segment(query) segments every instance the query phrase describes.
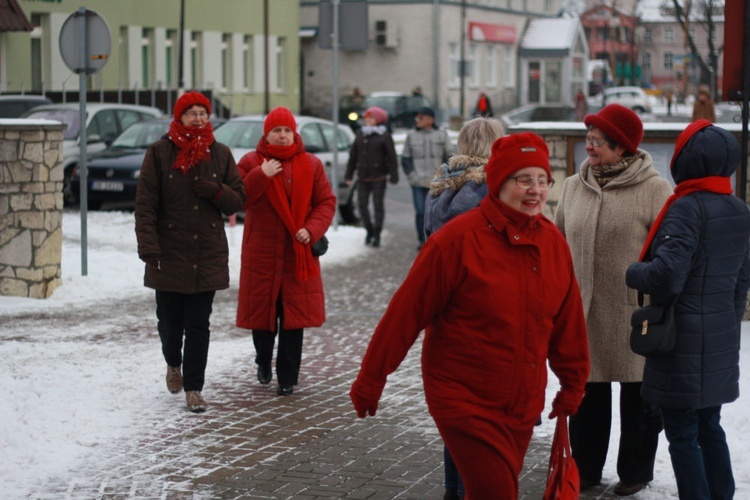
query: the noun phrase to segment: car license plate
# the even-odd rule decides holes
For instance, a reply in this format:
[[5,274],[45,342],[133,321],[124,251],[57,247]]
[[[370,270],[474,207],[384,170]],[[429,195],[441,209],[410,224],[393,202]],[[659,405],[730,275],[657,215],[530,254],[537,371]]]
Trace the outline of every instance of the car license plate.
[[124,191],[124,183],[119,181],[92,181],[91,186],[91,190],[96,191],[109,191],[120,192]]

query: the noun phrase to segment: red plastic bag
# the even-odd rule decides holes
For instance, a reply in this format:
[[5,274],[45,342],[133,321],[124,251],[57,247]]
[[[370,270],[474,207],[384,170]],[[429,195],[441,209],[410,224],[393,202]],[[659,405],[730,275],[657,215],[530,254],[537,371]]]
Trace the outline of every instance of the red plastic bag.
[[580,480],[577,466],[572,456],[569,440],[567,421],[567,417],[558,416],[552,445],[548,470],[548,478],[543,500],[574,500],[579,498],[580,488]]

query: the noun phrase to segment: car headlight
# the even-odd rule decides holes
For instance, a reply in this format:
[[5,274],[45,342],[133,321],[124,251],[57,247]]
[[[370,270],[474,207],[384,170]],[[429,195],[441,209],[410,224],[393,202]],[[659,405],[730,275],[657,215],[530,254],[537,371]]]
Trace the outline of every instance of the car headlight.
[[139,180],[140,173],[140,169],[133,171],[133,178],[137,180],[138,178]]
[[357,112],[350,112],[348,116],[348,119],[351,121],[357,121],[359,117]]

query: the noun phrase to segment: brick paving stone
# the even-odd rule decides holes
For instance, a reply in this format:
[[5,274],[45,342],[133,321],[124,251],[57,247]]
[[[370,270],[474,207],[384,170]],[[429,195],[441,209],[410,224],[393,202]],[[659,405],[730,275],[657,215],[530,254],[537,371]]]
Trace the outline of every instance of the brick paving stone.
[[[175,400],[180,407],[169,427],[159,422],[145,424],[142,434],[112,443],[111,452],[99,463],[86,463],[66,478],[55,478],[32,492],[32,498],[231,499],[315,499],[338,498],[371,500],[443,498],[443,444],[424,403],[419,360],[421,337],[397,372],[389,378],[376,418],[357,419],[347,394],[372,333],[392,294],[405,276],[416,254],[412,202],[388,198],[386,228],[381,249],[371,249],[351,262],[324,271],[328,319],[323,327],[306,330],[300,382],[292,396],[279,397],[275,395],[276,380],[264,387],[257,383],[250,340],[245,363],[240,363],[204,391],[210,410],[198,416],[185,411],[182,393]],[[70,314],[70,322],[115,320],[101,335],[118,335],[125,331],[133,337],[146,339],[154,334],[153,298],[115,305],[103,319],[88,310]],[[535,431],[520,480],[521,499],[540,499],[544,488],[551,435]],[[249,338],[248,332],[233,327],[236,289],[217,293],[211,329],[228,338]],[[610,485],[581,496],[586,499],[614,499]]]

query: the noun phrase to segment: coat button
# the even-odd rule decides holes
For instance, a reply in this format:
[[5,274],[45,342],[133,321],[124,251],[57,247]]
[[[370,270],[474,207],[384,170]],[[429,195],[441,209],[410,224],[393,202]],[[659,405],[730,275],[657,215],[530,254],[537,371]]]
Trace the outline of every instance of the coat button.
[[195,264],[192,266],[194,270],[198,268],[198,266],[199,265]]
[[198,210],[199,208],[199,206],[198,205],[194,205],[194,210]]
[[198,235],[196,234],[193,235],[194,240],[197,240],[198,239]]
[[519,235],[515,235],[513,236],[514,240],[520,240],[520,236]]
[[533,268],[532,266],[532,271],[535,272],[539,271],[538,270],[538,269],[535,265]]

